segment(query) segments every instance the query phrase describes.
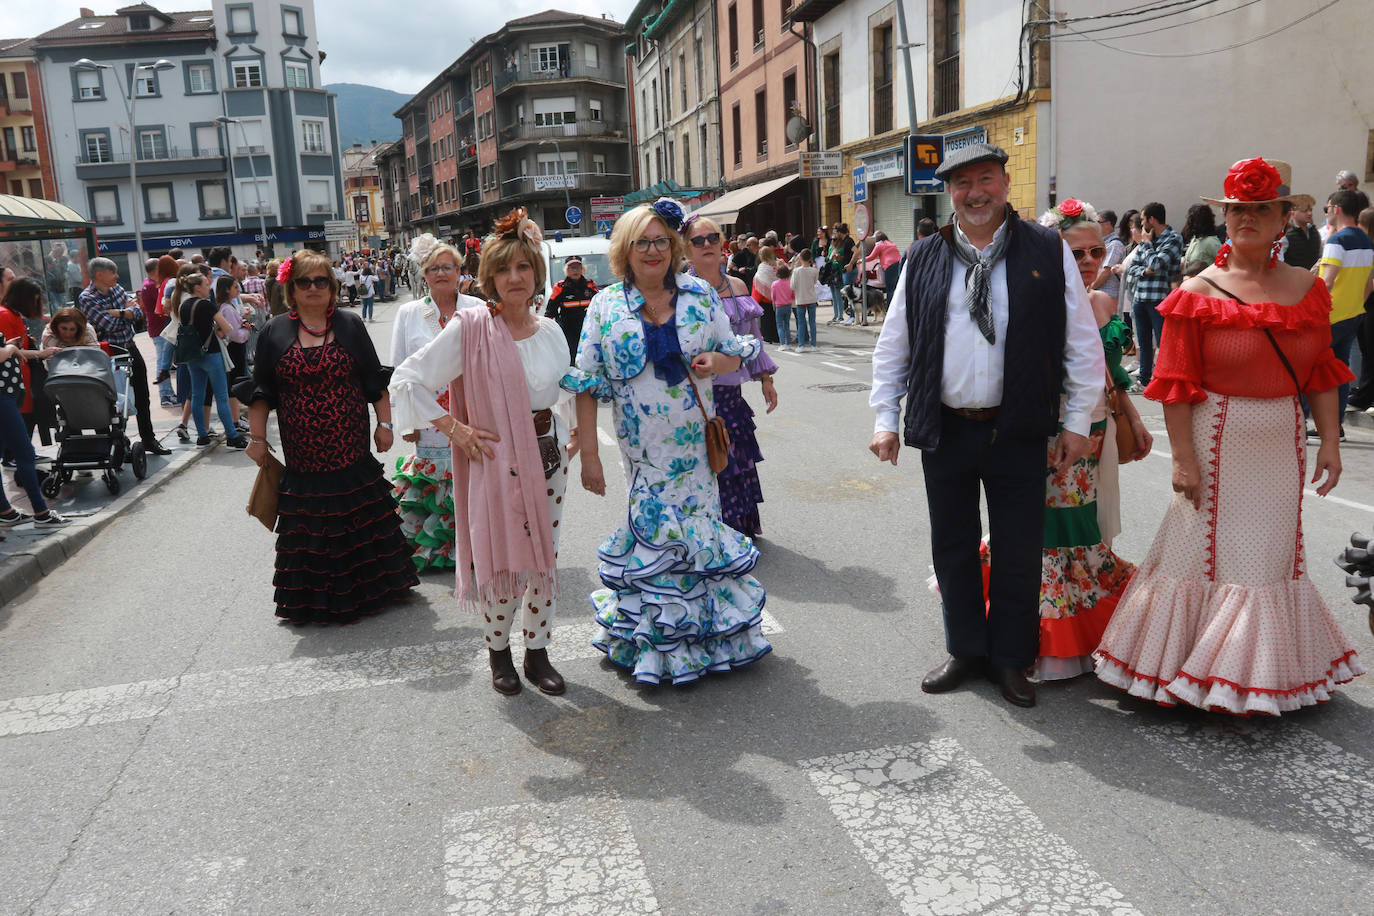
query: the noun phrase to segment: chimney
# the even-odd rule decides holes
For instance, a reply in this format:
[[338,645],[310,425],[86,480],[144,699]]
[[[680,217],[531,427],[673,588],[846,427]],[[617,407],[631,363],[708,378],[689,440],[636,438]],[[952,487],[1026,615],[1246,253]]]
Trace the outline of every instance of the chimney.
[[83,7],[79,9],[80,18],[94,18],[95,14],[92,10],[88,8]]

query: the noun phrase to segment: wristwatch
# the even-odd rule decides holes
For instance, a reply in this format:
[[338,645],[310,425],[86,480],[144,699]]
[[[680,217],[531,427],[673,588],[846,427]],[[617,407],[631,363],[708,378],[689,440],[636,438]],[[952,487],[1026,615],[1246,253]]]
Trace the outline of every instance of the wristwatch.
[[389,431],[394,431],[394,425],[390,422],[379,421],[376,425],[380,428],[386,429]]

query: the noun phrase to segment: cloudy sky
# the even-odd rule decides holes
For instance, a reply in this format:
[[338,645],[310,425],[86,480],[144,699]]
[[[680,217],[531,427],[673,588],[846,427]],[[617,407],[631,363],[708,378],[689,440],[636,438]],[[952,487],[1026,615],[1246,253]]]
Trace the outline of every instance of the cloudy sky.
[[[317,0],[315,7],[320,46],[327,54],[323,76],[327,83],[348,82],[375,85],[411,94],[470,46],[471,41],[498,29],[507,20],[552,8],[598,16],[606,14],[622,22],[635,5],[635,0],[438,0],[416,3],[392,0]],[[88,6],[98,14],[111,14],[126,3],[117,0],[60,0],[56,3],[20,3],[15,0],[4,0],[3,38],[33,36],[77,17],[80,5]],[[151,2],[162,10],[207,9],[211,3],[196,4],[193,0]]]

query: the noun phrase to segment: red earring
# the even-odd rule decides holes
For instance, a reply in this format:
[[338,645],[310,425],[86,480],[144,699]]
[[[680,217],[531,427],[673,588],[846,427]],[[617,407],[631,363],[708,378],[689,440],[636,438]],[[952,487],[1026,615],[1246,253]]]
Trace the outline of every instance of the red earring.
[[1280,239],[1275,241],[1271,249],[1271,257],[1268,266],[1270,268],[1276,267],[1279,262],[1282,249],[1282,240]]
[[1229,241],[1221,245],[1214,259],[1214,265],[1220,268],[1224,268],[1227,266],[1232,247]]

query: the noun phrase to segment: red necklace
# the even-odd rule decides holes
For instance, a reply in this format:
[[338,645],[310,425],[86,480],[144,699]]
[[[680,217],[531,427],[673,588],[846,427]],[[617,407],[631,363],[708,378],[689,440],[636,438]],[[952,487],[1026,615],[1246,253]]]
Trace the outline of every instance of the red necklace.
[[326,312],[326,320],[323,329],[317,330],[304,323],[296,310],[290,310],[290,317],[297,323],[300,328],[316,338],[325,338],[328,334],[332,325],[332,316],[334,312],[334,306],[330,305]]

